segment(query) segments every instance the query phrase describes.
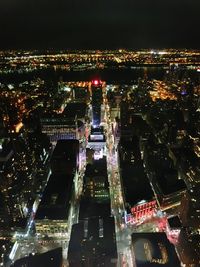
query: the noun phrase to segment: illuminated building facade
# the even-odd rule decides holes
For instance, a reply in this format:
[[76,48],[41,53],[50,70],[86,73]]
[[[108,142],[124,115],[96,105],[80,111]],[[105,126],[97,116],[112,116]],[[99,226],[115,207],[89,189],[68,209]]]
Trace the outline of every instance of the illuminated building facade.
[[83,138],[84,136],[84,125],[81,121],[77,121],[77,119],[75,118],[66,118],[65,116],[58,114],[55,115],[41,118],[41,123],[42,133],[46,133],[49,137],[51,142],[55,142],[58,140],[76,139],[78,140]]
[[126,214],[125,218],[125,222],[128,224],[139,224],[143,222],[147,219],[149,219],[156,215],[158,209],[156,200],[151,200],[153,201],[145,202],[147,201],[142,201],[135,206],[134,205],[131,209],[131,214]]

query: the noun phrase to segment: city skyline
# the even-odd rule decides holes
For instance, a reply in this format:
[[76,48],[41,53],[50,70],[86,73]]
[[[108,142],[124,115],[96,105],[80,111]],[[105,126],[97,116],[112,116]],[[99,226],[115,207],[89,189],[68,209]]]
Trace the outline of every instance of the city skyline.
[[5,51],[0,53],[0,114],[0,218],[1,252],[0,265],[7,267],[38,266],[71,267],[84,266],[131,267],[153,266],[180,267],[199,267],[200,257],[199,251],[200,243],[200,203],[199,199],[200,185],[200,136],[199,132],[200,118],[199,107],[200,85],[200,51],[183,49],[145,50],[136,51],[121,49],[120,50],[60,51]]
[[200,39],[198,35],[200,0],[12,0],[0,0],[0,196],[0,266],[9,267],[79,267],[156,267],[161,265],[168,267],[200,267],[200,78]]

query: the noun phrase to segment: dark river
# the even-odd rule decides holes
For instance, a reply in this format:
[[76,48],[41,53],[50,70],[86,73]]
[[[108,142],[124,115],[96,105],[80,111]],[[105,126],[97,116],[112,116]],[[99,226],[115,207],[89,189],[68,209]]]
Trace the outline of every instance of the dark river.
[[[88,81],[93,79],[98,78],[107,82],[108,83],[119,83],[117,84],[125,83],[127,84],[137,82],[138,78],[142,78],[145,76],[149,79],[157,79],[161,80],[164,79],[168,70],[167,68],[157,67],[140,67],[142,68],[122,69],[112,69],[96,70],[76,71],[72,71],[56,70],[56,71],[52,68],[45,69],[41,70],[36,70],[31,72],[20,74],[16,72],[16,73],[0,75],[0,82],[7,83],[18,83],[32,80],[35,78],[40,78],[46,80],[50,80],[57,81],[61,80],[66,81]],[[177,76],[179,78],[186,77],[190,77],[195,83],[199,82],[199,78],[200,74],[195,70],[189,70],[179,69]]]

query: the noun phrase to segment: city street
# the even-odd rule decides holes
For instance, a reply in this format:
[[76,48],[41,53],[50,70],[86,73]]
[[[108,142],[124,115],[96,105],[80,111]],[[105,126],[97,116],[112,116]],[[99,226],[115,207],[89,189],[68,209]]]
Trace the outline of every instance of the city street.
[[[109,105],[105,104],[105,124],[106,136],[107,156],[107,160],[108,176],[110,191],[111,205],[112,213],[115,219],[116,241],[117,241],[118,257],[119,258],[118,265],[120,267],[134,267],[134,263],[132,261],[131,250],[130,246],[131,238],[131,230],[125,226],[124,217],[123,219],[125,209],[124,208],[123,196],[120,176],[118,162],[118,154],[116,150],[117,145],[118,144],[114,142],[114,138],[112,130],[112,126],[110,118]],[[104,104],[107,103],[106,94],[104,94]],[[105,93],[105,87],[104,90]]]

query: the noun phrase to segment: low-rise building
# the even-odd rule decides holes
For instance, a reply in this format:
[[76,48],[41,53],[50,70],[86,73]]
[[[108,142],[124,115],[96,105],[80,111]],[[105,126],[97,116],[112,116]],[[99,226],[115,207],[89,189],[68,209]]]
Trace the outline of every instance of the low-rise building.
[[166,234],[162,232],[163,233],[133,233],[131,237],[132,239],[132,256],[134,264],[134,266],[138,267],[142,267],[146,266],[151,267],[157,267],[161,266],[166,267],[180,267],[181,265],[177,255],[174,247],[169,241],[167,238]]

